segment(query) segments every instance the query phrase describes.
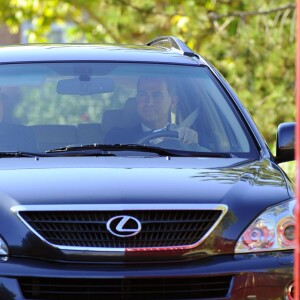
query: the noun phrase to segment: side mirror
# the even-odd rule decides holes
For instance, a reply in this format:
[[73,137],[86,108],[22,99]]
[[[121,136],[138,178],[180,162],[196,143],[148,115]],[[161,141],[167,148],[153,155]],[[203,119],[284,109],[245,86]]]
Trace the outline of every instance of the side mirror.
[[292,122],[288,123],[283,123],[278,126],[277,136],[276,153],[276,157],[275,159],[277,163],[281,163],[290,161],[295,160],[295,122]]

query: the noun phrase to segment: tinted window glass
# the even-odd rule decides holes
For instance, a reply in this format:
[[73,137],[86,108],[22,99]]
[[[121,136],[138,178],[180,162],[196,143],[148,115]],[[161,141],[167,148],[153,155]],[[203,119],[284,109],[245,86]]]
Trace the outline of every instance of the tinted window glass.
[[[12,64],[0,66],[1,106],[3,110],[0,115],[2,124],[1,129],[5,137],[0,145],[0,151],[10,150],[14,151],[29,150],[40,152],[72,144],[101,143],[148,143],[164,148],[206,152],[228,152],[241,157],[256,157],[257,152],[243,121],[225,94],[205,67],[157,64],[101,63],[73,63]],[[165,133],[159,136],[160,132],[171,131],[178,132],[179,128],[187,128],[188,143]],[[150,135],[154,131],[156,135],[151,139],[144,139],[145,134]]]

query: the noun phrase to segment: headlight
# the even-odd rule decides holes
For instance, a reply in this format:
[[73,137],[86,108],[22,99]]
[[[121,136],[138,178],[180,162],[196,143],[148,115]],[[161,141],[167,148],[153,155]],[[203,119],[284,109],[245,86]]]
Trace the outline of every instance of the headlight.
[[294,249],[295,215],[295,209],[296,201],[292,200],[282,204],[269,208],[258,217],[246,230],[239,239],[235,248],[235,253],[258,252]]
[[1,239],[1,236],[0,239],[0,256],[7,256],[8,254],[8,248],[4,241]]

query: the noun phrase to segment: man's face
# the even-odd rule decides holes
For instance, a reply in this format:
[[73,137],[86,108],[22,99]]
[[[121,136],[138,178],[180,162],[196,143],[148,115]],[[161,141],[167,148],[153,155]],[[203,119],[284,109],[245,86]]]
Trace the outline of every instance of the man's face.
[[141,118],[143,123],[148,127],[153,129],[157,129],[162,128],[166,126],[169,120],[169,116],[171,108],[176,105],[176,97],[173,97],[169,94],[166,83],[162,78],[147,78],[140,81],[137,88],[137,94],[136,98],[137,104],[137,111]]

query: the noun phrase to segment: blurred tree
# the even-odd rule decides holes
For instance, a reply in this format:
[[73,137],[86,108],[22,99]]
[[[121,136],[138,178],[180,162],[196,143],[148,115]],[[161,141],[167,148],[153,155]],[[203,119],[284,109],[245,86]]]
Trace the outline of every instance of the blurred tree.
[[42,0],[1,0],[2,8],[0,12],[0,20],[10,27],[11,32],[17,32],[24,21],[30,22],[32,26],[27,33],[29,42],[47,42],[52,23],[63,25],[70,23],[74,26],[68,28],[68,42],[103,42],[144,43],[158,35],[174,35],[185,41],[195,51],[206,58],[220,70],[237,92],[241,99],[252,115],[268,142],[274,142],[276,127],[280,122],[295,120],[294,88],[295,60],[295,3],[288,0],[262,0],[258,1],[236,0],[172,0],[168,1],[156,0]]

